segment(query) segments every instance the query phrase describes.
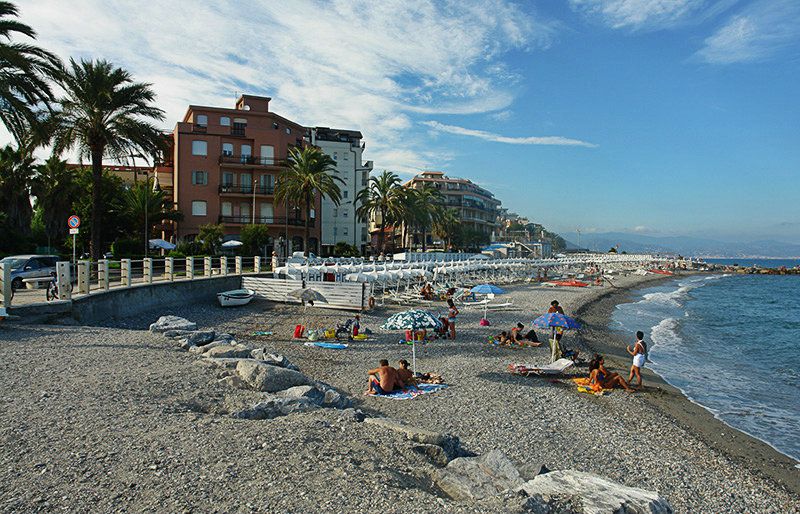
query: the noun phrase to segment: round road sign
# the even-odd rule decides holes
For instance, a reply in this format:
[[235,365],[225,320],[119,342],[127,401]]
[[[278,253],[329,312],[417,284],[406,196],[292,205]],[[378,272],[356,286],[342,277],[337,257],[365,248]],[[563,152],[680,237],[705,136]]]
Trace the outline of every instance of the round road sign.
[[76,215],[71,215],[68,219],[67,223],[69,228],[77,228],[80,226],[81,222],[80,218]]

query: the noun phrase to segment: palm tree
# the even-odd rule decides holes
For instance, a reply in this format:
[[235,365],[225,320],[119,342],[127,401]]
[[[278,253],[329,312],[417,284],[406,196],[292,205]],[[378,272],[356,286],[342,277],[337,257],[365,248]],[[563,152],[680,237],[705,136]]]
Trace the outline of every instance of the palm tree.
[[27,149],[16,149],[9,145],[0,150],[0,200],[7,216],[6,221],[13,232],[20,235],[26,235],[30,234],[31,227],[32,209],[30,201],[30,187],[35,168],[34,163],[35,159]]
[[53,154],[43,165],[39,165],[36,169],[36,175],[33,179],[31,186],[31,192],[36,198],[36,206],[42,210],[45,233],[48,239],[48,246],[51,246],[51,241],[59,241],[66,235],[67,229],[66,221],[72,210],[73,201],[79,190],[76,173],[67,167],[67,163]]
[[452,248],[453,236],[457,234],[459,230],[461,221],[457,211],[451,208],[443,207],[442,206],[440,214],[433,226],[434,234],[438,237],[445,241],[447,248]]
[[16,6],[10,2],[0,1],[0,120],[20,145],[32,127],[37,126],[39,121],[38,108],[42,106],[48,107],[54,97],[48,79],[58,76],[59,60],[55,55],[34,45],[12,41],[12,36],[21,35],[35,40],[36,33],[31,27],[16,20],[18,13]]
[[380,229],[378,237],[378,249],[381,253],[385,253],[385,230],[387,225],[399,221],[403,212],[405,195],[399,177],[394,173],[384,170],[381,175],[370,177],[368,185],[357,194],[355,200],[358,205],[355,213],[365,222],[374,217],[380,217]]
[[131,221],[133,233],[138,233],[144,226],[144,246],[148,246],[153,227],[164,221],[182,221],[183,215],[180,211],[174,210],[171,202],[160,189],[153,190],[153,179],[148,177],[146,181],[136,183],[125,192],[123,207],[125,216]]
[[99,194],[102,175],[102,161],[105,156],[126,163],[130,155],[136,154],[156,156],[164,143],[164,136],[148,119],[160,121],[164,119],[164,111],[152,105],[155,95],[150,84],[134,82],[132,77],[125,69],[114,67],[110,62],[103,60],[77,62],[71,58],[69,68],[64,71],[62,80],[66,95],[59,103],[61,109],[52,119],[53,146],[56,153],[60,154],[71,148],[77,148],[81,157],[90,157],[92,165],[93,187],[91,231],[91,253],[94,260],[99,258],[102,246],[101,225],[101,198]]
[[336,163],[331,157],[322,152],[319,148],[307,146],[302,148],[293,147],[289,151],[289,167],[280,175],[275,192],[275,198],[277,202],[285,201],[294,202],[305,207],[304,251],[307,257],[309,252],[311,210],[317,195],[331,199],[334,204],[338,206],[341,200],[341,191],[336,181],[344,183],[341,179],[330,174],[335,167]]
[[444,197],[438,189],[425,183],[420,189],[408,189],[408,205],[409,211],[408,220],[412,226],[420,230],[422,238],[422,251],[427,251],[427,234],[438,220],[441,214]]

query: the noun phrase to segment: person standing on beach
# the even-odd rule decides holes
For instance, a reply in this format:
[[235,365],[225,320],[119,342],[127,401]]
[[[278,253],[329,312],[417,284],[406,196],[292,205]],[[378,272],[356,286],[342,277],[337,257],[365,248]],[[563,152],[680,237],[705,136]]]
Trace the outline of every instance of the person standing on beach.
[[455,341],[456,335],[456,330],[455,325],[456,317],[459,313],[458,309],[456,308],[452,299],[447,299],[448,307],[448,322],[450,330],[450,338]]
[[[551,352],[551,363],[561,358],[560,342],[563,335],[563,329],[557,326],[554,330],[554,337],[550,340]],[[553,300],[549,309],[548,308],[548,313],[553,313],[564,314],[563,310],[560,306],[558,300]]]
[[563,309],[560,306],[558,301],[557,300],[553,300],[550,305],[551,305],[547,312],[550,313],[558,313],[563,315],[564,313]]
[[644,341],[644,333],[641,331],[637,331],[636,334],[637,341],[632,348],[629,344],[626,349],[628,353],[633,356],[633,360],[629,375],[628,382],[631,382],[635,376],[637,380],[637,387],[642,387],[641,369],[644,367],[646,359],[647,347]]

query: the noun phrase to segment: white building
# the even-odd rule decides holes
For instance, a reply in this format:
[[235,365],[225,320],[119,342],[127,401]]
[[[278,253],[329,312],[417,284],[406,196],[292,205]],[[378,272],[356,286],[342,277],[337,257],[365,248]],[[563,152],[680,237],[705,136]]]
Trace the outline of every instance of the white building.
[[318,217],[321,221],[321,256],[332,255],[335,243],[344,242],[354,246],[363,253],[368,242],[369,236],[366,223],[356,217],[354,201],[358,192],[366,186],[373,167],[372,161],[362,162],[362,154],[366,145],[361,142],[362,134],[357,131],[318,127],[310,129],[310,139],[312,144],[317,146],[337,163],[334,173],[342,182],[336,181],[342,192],[341,204],[337,207],[330,199],[324,198],[322,202],[321,213]]

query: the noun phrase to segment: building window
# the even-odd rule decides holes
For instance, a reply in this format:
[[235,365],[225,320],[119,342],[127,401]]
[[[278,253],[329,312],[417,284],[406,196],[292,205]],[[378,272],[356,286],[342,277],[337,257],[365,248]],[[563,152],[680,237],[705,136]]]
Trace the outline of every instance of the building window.
[[273,129],[277,130],[278,128],[279,130],[279,126],[278,123],[274,122],[273,123]]
[[198,125],[203,126],[207,126],[208,122],[208,116],[206,115],[197,115],[195,118],[195,123]]
[[240,218],[241,222],[248,223],[252,222],[251,213],[251,208],[250,203],[241,203],[239,208],[240,210]]
[[348,235],[348,229],[347,227],[343,227],[343,235],[346,236]]
[[334,207],[333,210],[333,217],[338,217],[338,208]]
[[221,205],[221,215],[227,217],[232,216],[232,203],[230,202],[222,202]]
[[231,172],[224,172],[222,175],[222,185],[228,187],[233,186],[234,182],[234,174]]
[[207,156],[207,142],[203,140],[193,140],[192,143],[192,155],[199,156]]
[[249,173],[243,173],[239,175],[239,183],[241,187],[241,193],[252,193],[252,175]]
[[287,127],[285,130],[287,135],[290,135],[291,133],[291,129]]
[[273,223],[274,221],[273,217],[274,217],[273,205],[270,203],[260,203],[260,217],[262,223]]
[[234,120],[233,120],[235,125],[239,125],[246,126],[247,124],[247,119],[243,118],[234,118]]
[[221,116],[219,122],[221,126],[230,126],[231,122],[231,121],[230,117],[225,116]]
[[315,214],[315,209],[311,209],[309,213],[311,219],[315,219],[316,215]]
[[343,198],[347,199],[348,197],[348,192],[349,191],[345,190],[343,192]]
[[208,185],[208,173],[205,171],[192,171],[192,185]]
[[333,232],[334,238],[337,237],[338,233],[338,227],[334,226],[333,228]]
[[261,160],[261,165],[270,165],[274,164],[274,147],[270,145],[260,145],[260,152],[259,156]]
[[201,200],[199,201],[192,201],[192,216],[207,216],[207,202]]
[[222,155],[225,156],[232,156],[233,154],[233,148],[234,148],[232,143],[223,143],[222,148]]
[[333,160],[337,161],[338,159],[338,152],[333,152]]
[[344,217],[348,217],[348,210],[346,209],[342,209],[342,216]]

